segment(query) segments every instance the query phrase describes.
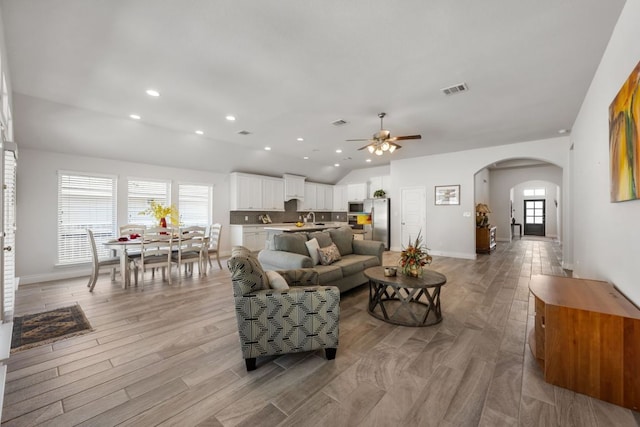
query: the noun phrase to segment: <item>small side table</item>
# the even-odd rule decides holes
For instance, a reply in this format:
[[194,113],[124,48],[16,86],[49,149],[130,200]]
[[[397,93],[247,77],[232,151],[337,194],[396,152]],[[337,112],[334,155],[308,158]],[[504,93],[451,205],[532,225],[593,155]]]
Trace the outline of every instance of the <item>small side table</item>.
[[368,311],[372,316],[389,323],[405,326],[428,326],[436,324],[442,321],[440,302],[440,289],[446,282],[446,276],[433,270],[425,269],[421,277],[408,277],[398,272],[397,276],[388,277],[384,275],[384,266],[370,267],[364,271],[365,276],[369,278],[369,285],[370,289]]
[[515,235],[514,230],[515,227],[518,227],[519,231],[519,237],[522,238],[522,225],[519,223],[511,223],[511,230],[512,236]]

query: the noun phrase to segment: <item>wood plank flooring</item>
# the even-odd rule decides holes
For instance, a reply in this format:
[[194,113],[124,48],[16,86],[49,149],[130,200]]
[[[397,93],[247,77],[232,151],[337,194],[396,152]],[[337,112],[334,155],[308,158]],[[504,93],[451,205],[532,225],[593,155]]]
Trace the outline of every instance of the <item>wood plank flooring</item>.
[[[524,339],[533,322],[533,306],[528,290],[529,277],[535,273],[563,275],[559,260],[561,249],[556,242],[524,239],[500,244],[494,254],[480,255],[476,261],[436,257],[430,267],[443,273],[449,278],[441,293],[444,321],[436,326],[421,328],[394,326],[375,319],[366,312],[368,289],[365,285],[341,296],[340,344],[335,361],[327,361],[321,351],[258,359],[258,369],[247,374],[240,351],[228,270],[213,269],[205,279],[187,278],[170,286],[159,277],[145,284],[145,290],[123,289],[106,275],[100,276],[93,295],[86,290],[87,278],[20,286],[16,301],[16,315],[79,303],[95,329],[91,333],[13,354],[9,361],[2,421],[3,426],[53,425],[58,426],[154,426],[576,426],[640,426],[640,415],[634,412],[545,383]],[[385,264],[390,265],[398,254],[386,253]]]

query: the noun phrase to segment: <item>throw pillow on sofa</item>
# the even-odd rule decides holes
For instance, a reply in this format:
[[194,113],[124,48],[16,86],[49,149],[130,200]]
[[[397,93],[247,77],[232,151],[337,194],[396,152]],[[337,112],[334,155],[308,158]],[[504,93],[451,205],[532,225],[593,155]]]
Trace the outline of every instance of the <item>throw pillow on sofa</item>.
[[313,261],[313,265],[316,265],[320,263],[320,256],[318,252],[320,248],[318,241],[316,238],[312,238],[312,239],[305,242],[309,255]]
[[320,261],[322,265],[329,265],[336,261],[340,260],[341,256],[338,248],[335,244],[331,244],[331,245],[325,248],[319,248],[318,251],[320,257]]
[[311,232],[308,236],[309,240],[316,238],[318,242],[320,248],[324,248],[330,246],[333,242],[331,238],[331,236],[328,231],[324,230],[326,231],[321,231]]
[[305,243],[307,240],[307,233],[282,233],[274,236],[274,244],[276,250],[281,251],[296,253],[301,255],[308,256],[308,252]]
[[351,227],[342,227],[335,229],[330,229],[329,233],[333,242],[337,247],[339,251],[341,256],[343,256],[354,253],[353,252],[352,244],[353,240],[353,233]]
[[268,279],[269,284],[269,288],[276,290],[286,290],[290,288],[287,282],[278,272],[274,271],[266,271],[265,273]]

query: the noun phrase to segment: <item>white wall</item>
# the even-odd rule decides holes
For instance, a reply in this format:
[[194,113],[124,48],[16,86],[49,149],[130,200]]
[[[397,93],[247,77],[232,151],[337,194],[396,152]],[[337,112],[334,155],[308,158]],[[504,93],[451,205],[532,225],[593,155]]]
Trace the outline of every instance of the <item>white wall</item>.
[[490,179],[491,181],[490,172],[488,168],[484,168],[475,174],[474,178],[475,184],[475,205],[482,203],[487,204],[491,209],[490,198],[491,192],[490,185],[491,187]]
[[563,185],[563,170],[555,165],[542,165],[526,167],[497,169],[491,170],[491,198],[489,206],[491,206],[490,223],[497,226],[497,239],[501,241],[510,241],[510,190],[514,188],[513,199],[513,205],[516,221],[524,226],[522,189],[537,185],[537,188],[545,188],[547,192],[547,225],[546,232],[549,237],[560,237],[558,233],[558,219],[557,210],[554,203],[557,187]]
[[[481,149],[392,161],[391,168],[392,194],[399,194],[399,188],[411,185],[425,185],[427,190],[427,222],[425,234],[426,244],[433,254],[475,259],[475,207],[474,203],[475,193],[474,189],[476,173],[490,164],[504,160],[523,158],[529,158],[541,160],[557,165],[562,168],[566,166],[570,141],[568,137],[518,143]],[[450,206],[434,206],[434,185],[457,185],[461,185],[461,204]],[[391,246],[393,250],[400,250],[400,202],[392,204]],[[508,201],[508,188],[504,195]]]
[[357,169],[351,171],[338,182],[336,184],[338,185],[347,184],[368,182],[371,177],[385,176],[390,174],[390,165],[383,165],[385,166],[373,167],[369,168]]
[[213,222],[220,222],[223,226],[221,245],[221,253],[230,253],[229,226],[229,179],[228,174],[164,167],[144,164],[68,155],[34,150],[22,149],[20,153],[17,177],[17,261],[16,269],[22,283],[31,283],[88,274],[88,267],[56,267],[57,255],[57,171],[62,170],[117,175],[118,179],[117,199],[118,209],[118,222],[122,224],[126,223],[126,200],[127,196],[126,177],[165,179],[172,179],[172,187],[176,184],[182,182],[210,184],[214,186],[214,199]]
[[640,27],[637,22],[640,15],[640,0],[627,0],[621,15],[573,127],[571,138],[574,144],[572,186],[574,242],[574,273],[581,277],[606,280],[614,284],[636,304],[640,306],[640,263],[638,257],[640,242],[640,200],[617,203],[610,203],[609,186],[609,159],[608,146],[609,140],[608,107],[629,75],[640,59]]

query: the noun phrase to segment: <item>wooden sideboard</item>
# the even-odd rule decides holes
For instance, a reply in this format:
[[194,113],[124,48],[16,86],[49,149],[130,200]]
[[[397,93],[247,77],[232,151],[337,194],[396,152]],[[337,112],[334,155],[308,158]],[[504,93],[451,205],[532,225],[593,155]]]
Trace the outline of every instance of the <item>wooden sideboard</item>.
[[608,282],[541,275],[533,275],[529,287],[535,298],[535,325],[529,337],[530,349],[543,370],[544,378],[549,383],[635,410],[640,409],[640,311]]
[[496,247],[496,235],[497,227],[493,226],[487,227],[476,227],[476,253],[488,253]]

